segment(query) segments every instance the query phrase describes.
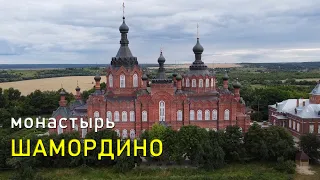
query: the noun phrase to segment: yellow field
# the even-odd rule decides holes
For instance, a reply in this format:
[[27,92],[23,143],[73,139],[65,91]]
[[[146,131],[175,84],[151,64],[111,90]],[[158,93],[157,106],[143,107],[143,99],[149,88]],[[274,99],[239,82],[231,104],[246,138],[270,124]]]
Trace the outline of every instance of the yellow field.
[[[91,89],[94,85],[94,76],[71,76],[69,77],[48,78],[44,79],[27,80],[23,81],[13,82],[0,83],[0,88],[5,89],[12,87],[19,90],[22,94],[22,95],[26,95],[36,90],[47,91],[54,90],[58,90],[61,88],[61,84],[67,92],[71,92],[74,93],[77,85],[77,81],[79,82],[79,86],[81,89],[81,91]],[[102,77],[101,82],[102,82],[106,81],[104,77]]]

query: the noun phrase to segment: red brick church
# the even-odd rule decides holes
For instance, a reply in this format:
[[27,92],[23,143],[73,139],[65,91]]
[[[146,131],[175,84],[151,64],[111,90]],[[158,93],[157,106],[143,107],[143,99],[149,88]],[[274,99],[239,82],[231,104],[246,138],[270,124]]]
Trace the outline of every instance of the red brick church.
[[[211,130],[222,130],[229,125],[239,125],[245,133],[250,125],[250,116],[246,114],[246,107],[244,102],[240,95],[241,84],[237,81],[233,83],[234,92],[229,91],[229,78],[227,72],[223,78],[223,87],[217,87],[217,80],[214,71],[209,72],[208,68],[201,59],[204,49],[201,45],[198,37],[192,51],[195,53],[195,59],[186,73],[182,74],[173,73],[171,78],[166,77],[164,65],[166,61],[162,51],[158,59],[159,67],[157,76],[149,79],[145,71],[139,66],[137,57],[133,56],[129,48],[129,43],[128,36],[129,28],[126,24],[124,16],[123,22],[119,29],[121,34],[120,47],[115,57],[112,57],[110,66],[106,68],[105,80],[107,87],[101,90],[100,85],[101,77],[98,75],[94,77],[96,83],[95,88],[95,92],[91,94],[87,101],[83,102],[81,99],[80,87],[76,87],[76,101],[67,105],[64,92],[61,93],[60,107],[52,115],[57,119],[64,117],[91,118],[96,117],[107,118],[115,123],[114,129],[121,138],[134,138],[140,135],[143,131],[151,128],[153,124],[159,123],[165,126],[169,126],[176,130],[185,125],[194,125]],[[74,131],[80,131],[81,136],[85,137],[86,133],[93,129],[80,129],[78,124],[73,130],[69,122],[68,128],[64,129],[59,128],[50,130],[50,133],[59,133]]]

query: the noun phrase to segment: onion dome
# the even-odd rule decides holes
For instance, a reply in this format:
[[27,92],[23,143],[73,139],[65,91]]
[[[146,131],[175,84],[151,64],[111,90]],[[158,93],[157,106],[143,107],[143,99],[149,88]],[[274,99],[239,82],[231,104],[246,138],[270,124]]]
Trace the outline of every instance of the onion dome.
[[181,79],[182,81],[182,76],[179,74],[177,74],[176,80],[180,81]]
[[75,89],[76,91],[80,91],[80,87],[78,85]]
[[119,27],[119,31],[122,33],[128,33],[129,29],[130,28],[126,25],[125,21],[125,17],[123,17],[123,22],[121,26]]
[[199,38],[197,38],[197,42],[195,46],[193,48],[193,52],[196,54],[203,54],[201,53],[205,50],[204,49],[200,43],[199,40]]
[[161,64],[163,64],[165,61],[165,59],[161,50],[160,57],[158,59],[158,63]]
[[148,78],[146,74],[143,74],[142,79],[144,81],[148,80]]
[[60,92],[60,96],[65,96],[66,94],[66,93],[63,88]]
[[241,88],[241,86],[242,86],[238,80],[238,79],[233,83],[233,87],[236,89],[237,88]]
[[225,75],[223,76],[223,80],[228,80],[229,78],[227,71],[225,71]]
[[177,77],[178,74],[175,72],[171,75],[174,77]]
[[94,78],[95,81],[100,81],[101,79],[100,75],[97,74]]

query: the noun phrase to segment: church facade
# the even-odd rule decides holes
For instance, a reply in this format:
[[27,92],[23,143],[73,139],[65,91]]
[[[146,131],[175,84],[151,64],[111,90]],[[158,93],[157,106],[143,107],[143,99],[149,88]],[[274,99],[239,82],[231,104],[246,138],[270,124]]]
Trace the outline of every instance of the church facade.
[[[231,125],[238,125],[245,133],[250,125],[250,116],[246,114],[246,107],[244,102],[240,95],[241,84],[237,81],[233,82],[234,91],[232,92],[228,89],[229,85],[229,78],[227,72],[223,78],[223,87],[217,87],[217,80],[214,71],[210,72],[208,68],[201,59],[202,53],[205,49],[201,46],[199,38],[197,38],[196,44],[193,48],[195,59],[187,72],[183,74],[173,73],[170,79],[166,76],[164,65],[165,59],[162,51],[158,59],[159,67],[157,76],[149,79],[147,75],[139,65],[137,58],[133,56],[130,50],[128,36],[129,28],[126,24],[124,16],[123,22],[119,29],[121,34],[120,47],[115,57],[112,57],[110,66],[106,68],[105,75],[106,89],[100,89],[101,77],[98,75],[94,77],[96,83],[94,92],[85,103],[81,98],[80,88],[76,87],[76,101],[68,105],[65,99],[65,94],[63,90],[61,94],[60,107],[52,114],[56,119],[73,117],[86,119],[97,117],[106,118],[115,123],[114,129],[121,138],[133,138],[137,137],[145,130],[149,130],[153,124],[158,123],[171,127],[175,130],[179,130],[182,126],[189,125],[194,125],[211,130],[222,130]],[[50,129],[50,133],[59,133],[74,131],[80,131],[81,136],[84,138],[88,131],[92,131],[92,129],[81,129],[79,124],[72,129],[71,122],[66,121],[68,126],[65,130],[60,128],[54,129]]]

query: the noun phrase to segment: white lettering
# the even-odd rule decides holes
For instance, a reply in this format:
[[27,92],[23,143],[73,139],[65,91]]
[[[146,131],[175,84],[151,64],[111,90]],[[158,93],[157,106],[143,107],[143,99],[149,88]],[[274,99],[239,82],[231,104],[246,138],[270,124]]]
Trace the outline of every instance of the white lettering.
[[56,128],[56,119],[54,118],[49,118],[48,128],[51,129],[51,128],[54,129]]
[[[41,119],[37,118],[36,119],[36,128],[41,128],[39,127],[44,128],[45,128],[45,118],[39,118]],[[41,126],[38,125],[41,124]]]
[[62,125],[62,121],[67,121],[67,118],[61,118],[59,121],[59,127],[65,129],[63,128],[67,128],[67,126]]
[[[29,129],[33,127],[33,119],[31,118],[26,118],[24,122],[24,124],[25,128]],[[28,122],[29,120],[29,124],[28,126]]]
[[19,120],[17,121],[13,118],[11,118],[11,128],[13,128],[17,126],[19,126],[20,129],[21,127],[21,118],[17,119]]
[[76,128],[75,127],[75,121],[78,119],[76,118],[69,118],[69,119],[72,123],[72,129]]

